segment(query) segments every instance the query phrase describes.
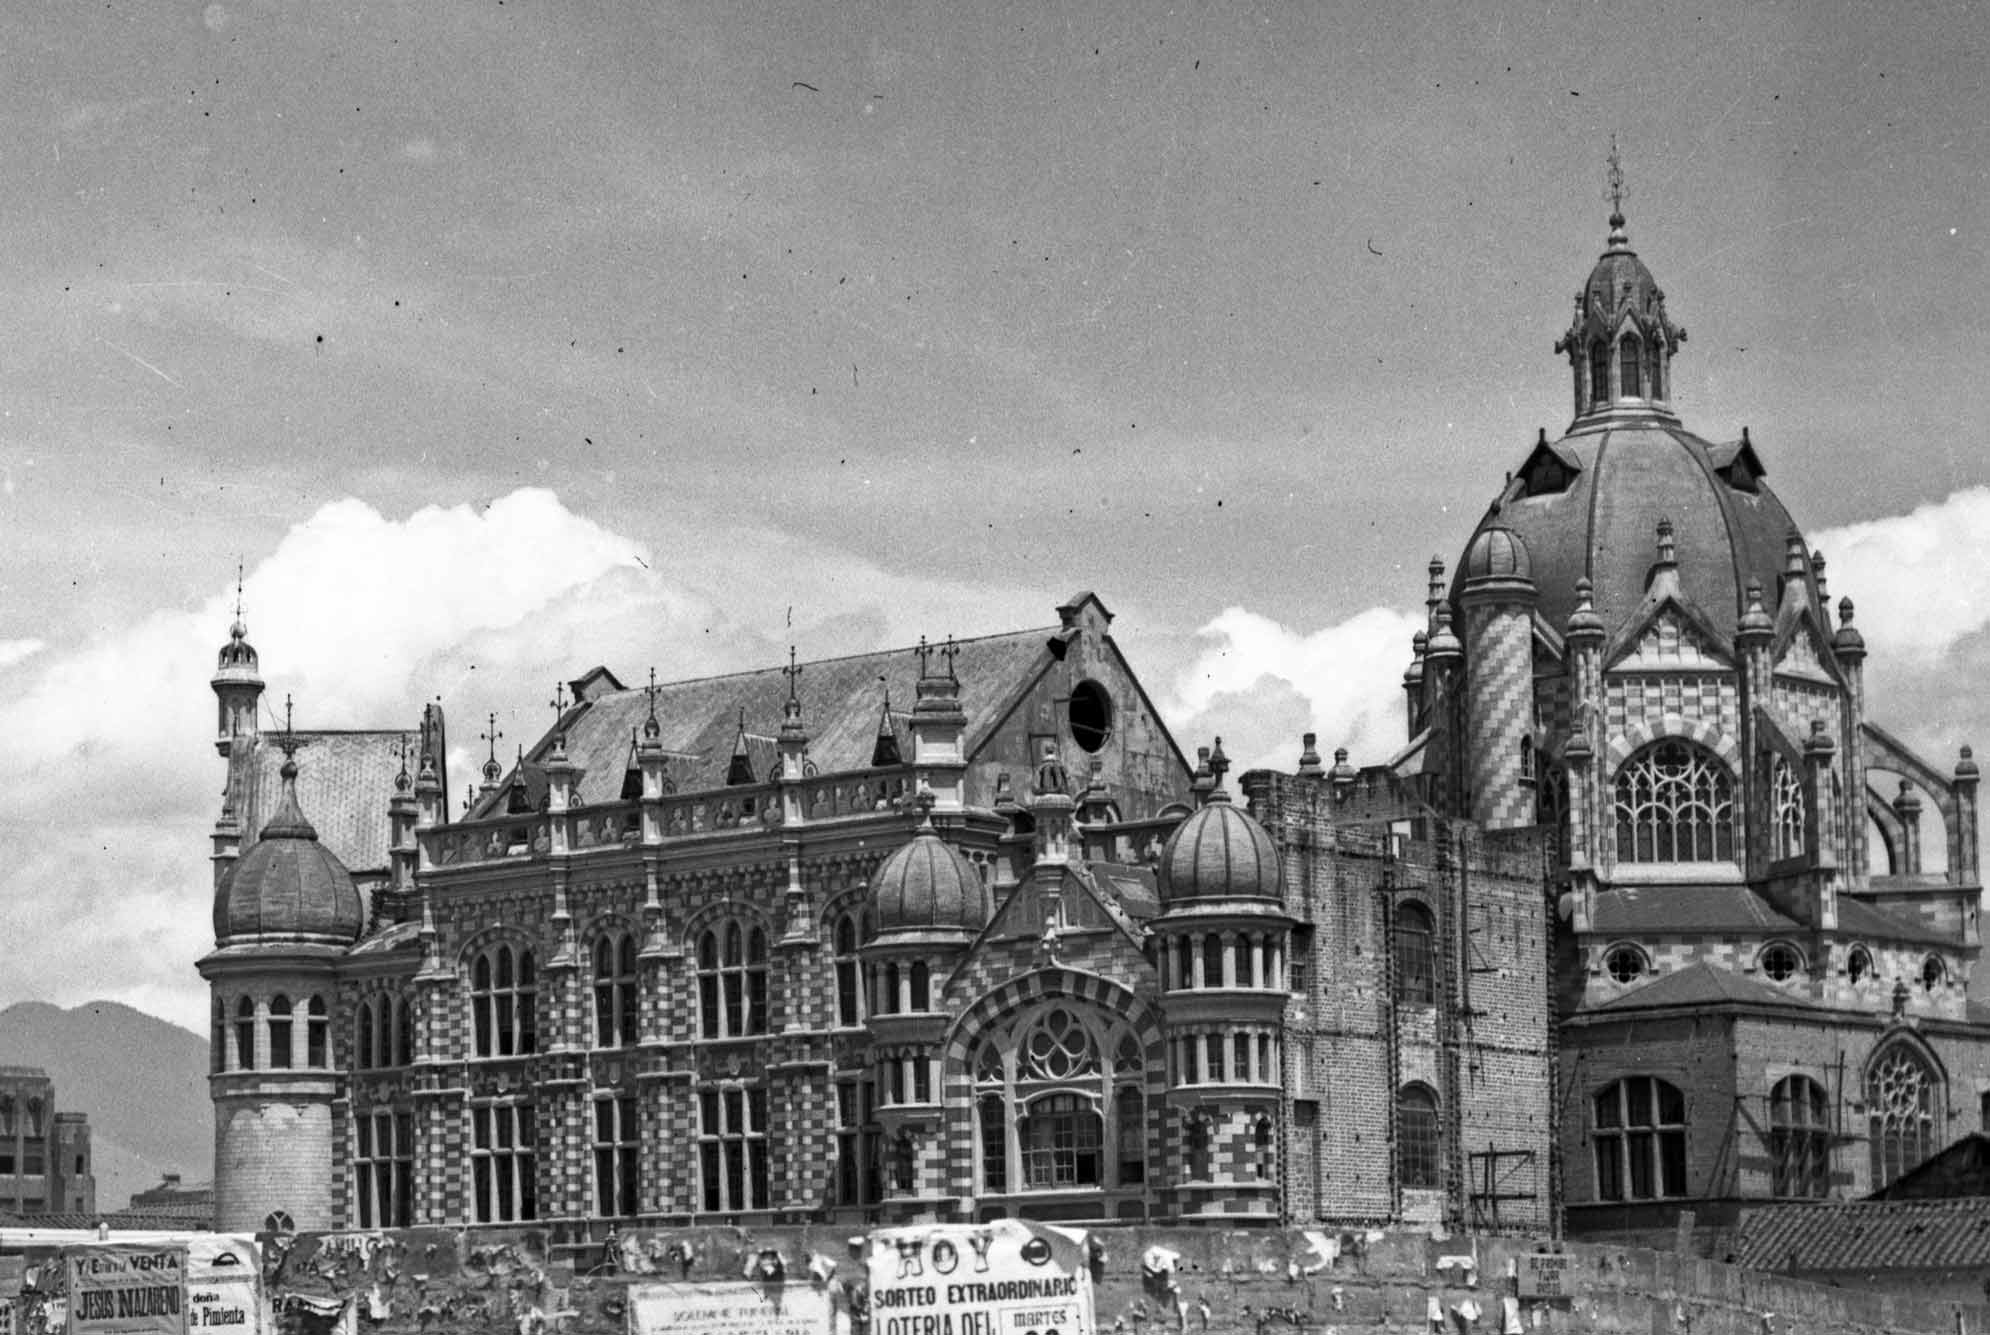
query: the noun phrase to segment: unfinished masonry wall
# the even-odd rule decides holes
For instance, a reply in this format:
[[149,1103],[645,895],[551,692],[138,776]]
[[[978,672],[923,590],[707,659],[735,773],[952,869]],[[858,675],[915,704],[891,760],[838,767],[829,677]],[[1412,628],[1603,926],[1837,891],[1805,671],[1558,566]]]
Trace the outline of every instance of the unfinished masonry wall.
[[[387,1335],[506,1331],[616,1335],[625,1330],[628,1284],[679,1279],[739,1279],[764,1250],[779,1252],[789,1285],[808,1285],[811,1257],[833,1262],[836,1282],[859,1286],[864,1276],[847,1226],[758,1230],[716,1228],[633,1232],[612,1247],[546,1249],[543,1233],[416,1230],[389,1233],[304,1235],[269,1249],[265,1270],[284,1335],[327,1332],[351,1303],[359,1330]],[[1116,1227],[1093,1230],[1106,1252],[1096,1278],[1098,1329],[1134,1335],[1254,1335],[1295,1331],[1357,1335],[1435,1330],[1501,1332],[1515,1284],[1508,1262],[1537,1248],[1525,1239],[1457,1236],[1442,1240],[1407,1231],[1338,1233]],[[1520,1303],[1523,1331],[1717,1335],[1883,1335],[1990,1330],[1990,1309],[1899,1293],[1835,1288],[1657,1251],[1568,1243],[1565,1301]],[[1142,1255],[1155,1246],[1179,1253],[1178,1296],[1143,1277]],[[1433,1299],[1444,1316],[1441,1327],[1429,1321]]]

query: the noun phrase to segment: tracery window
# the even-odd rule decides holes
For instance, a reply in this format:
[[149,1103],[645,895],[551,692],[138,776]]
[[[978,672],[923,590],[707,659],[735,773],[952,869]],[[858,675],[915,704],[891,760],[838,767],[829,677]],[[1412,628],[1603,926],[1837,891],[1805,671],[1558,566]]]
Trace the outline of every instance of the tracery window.
[[1772,1089],[1770,1103],[1770,1146],[1773,1163],[1772,1193],[1779,1197],[1821,1198],[1827,1194],[1830,1166],[1829,1109],[1823,1085],[1807,1076],[1792,1075],[1780,1080]]
[[1596,1198],[1605,1201],[1647,1200],[1686,1194],[1686,1108],[1684,1095],[1676,1086],[1655,1077],[1627,1077],[1604,1087],[1594,1096],[1592,1130],[1596,1177]]
[[1626,336],[1619,345],[1619,356],[1621,391],[1622,397],[1641,397],[1640,371],[1643,361],[1642,343],[1636,336]]
[[705,1039],[764,1034],[767,1029],[767,948],[765,931],[758,927],[747,928],[735,921],[716,925],[700,935],[698,949],[700,1032]]
[[1395,1000],[1400,1005],[1428,1006],[1434,1004],[1436,991],[1434,944],[1435,924],[1430,910],[1421,904],[1406,902],[1399,907],[1395,924]]
[[471,1108],[471,1158],[475,1217],[478,1222],[492,1223],[526,1221],[536,1218],[536,1133],[534,1107],[528,1103],[478,1105]]
[[1397,1096],[1397,1166],[1400,1183],[1407,1188],[1433,1188],[1441,1185],[1440,1152],[1440,1129],[1436,1096],[1427,1086],[1414,1082],[1401,1088]]
[[1727,768],[1711,752],[1674,738],[1651,745],[1624,763],[1615,780],[1615,806],[1618,858],[1629,863],[1730,861],[1734,856],[1732,779]]
[[1896,1042],[1885,1050],[1869,1068],[1866,1081],[1872,1163],[1872,1187],[1877,1190],[1923,1161],[1934,1149],[1934,1128],[1941,1101],[1941,1082],[1919,1052],[1904,1042]]
[[635,939],[631,933],[610,933],[595,940],[592,951],[595,1024],[595,1046],[602,1048],[626,1047],[636,1044],[638,1031],[638,990]]
[[1626,944],[1612,947],[1605,956],[1605,970],[1614,981],[1621,984],[1631,983],[1643,976],[1648,966],[1644,953],[1638,947]]
[[980,1137],[981,1186],[985,1192],[1106,1189],[1138,1186],[1146,1180],[1145,1052],[1138,1036],[1122,1017],[1060,1001],[1021,1014],[983,1035],[973,1066]]
[[532,951],[500,943],[480,953],[473,962],[471,993],[475,1055],[479,1057],[505,1057],[536,1052],[536,976]]
[[1764,947],[1758,958],[1758,966],[1764,975],[1776,982],[1784,982],[1797,974],[1802,967],[1802,958],[1794,947],[1784,942],[1776,942]]
[[1777,858],[1790,858],[1802,855],[1805,848],[1806,798],[1793,766],[1779,754],[1775,759],[1772,769],[1772,792]]

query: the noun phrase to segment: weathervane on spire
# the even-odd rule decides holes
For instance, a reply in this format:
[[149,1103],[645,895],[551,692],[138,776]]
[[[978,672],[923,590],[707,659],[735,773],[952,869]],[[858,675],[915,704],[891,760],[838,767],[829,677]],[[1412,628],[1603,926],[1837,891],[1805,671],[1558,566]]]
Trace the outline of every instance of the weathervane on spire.
[[789,700],[794,701],[798,699],[797,687],[798,681],[804,670],[797,662],[796,646],[790,644],[789,661],[787,667],[781,670],[788,680],[789,692]]
[[244,564],[242,559],[238,554],[238,568],[234,619],[237,624],[242,622],[243,608]]
[[296,748],[292,721],[293,705],[291,694],[285,693],[284,735],[281,747],[287,759],[293,756]]
[[487,732],[478,735],[480,739],[487,741],[488,749],[487,761],[483,767],[483,772],[487,784],[495,785],[501,774],[501,766],[495,757],[495,747],[502,734],[496,727],[495,713],[488,713]]

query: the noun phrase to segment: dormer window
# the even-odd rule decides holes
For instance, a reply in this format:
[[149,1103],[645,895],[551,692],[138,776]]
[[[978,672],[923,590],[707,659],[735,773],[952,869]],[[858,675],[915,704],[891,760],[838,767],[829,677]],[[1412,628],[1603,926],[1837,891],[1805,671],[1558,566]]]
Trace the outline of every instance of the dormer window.
[[1634,336],[1627,336],[1619,345],[1619,364],[1621,388],[1621,397],[1641,397],[1640,372],[1643,358],[1641,341]]

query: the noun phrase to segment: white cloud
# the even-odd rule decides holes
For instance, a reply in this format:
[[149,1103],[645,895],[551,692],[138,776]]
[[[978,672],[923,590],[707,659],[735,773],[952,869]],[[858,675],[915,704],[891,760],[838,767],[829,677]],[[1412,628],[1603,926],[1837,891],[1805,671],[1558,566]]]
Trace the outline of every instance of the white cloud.
[[1203,646],[1191,664],[1178,674],[1164,712],[1179,743],[1190,750],[1219,734],[1237,772],[1260,766],[1290,771],[1296,766],[1302,732],[1316,731],[1323,757],[1330,759],[1334,748],[1346,746],[1355,765],[1381,763],[1405,743],[1401,673],[1409,660],[1411,636],[1423,625],[1422,617],[1386,608],[1373,608],[1325,628],[1303,633],[1240,607],[1230,607],[1197,632]]
[[1983,561],[1990,548],[1990,487],[1973,487],[1900,515],[1862,522],[1812,535],[1812,548],[1826,553],[1833,596],[1851,596],[1856,606],[1855,621],[1875,654],[1923,655],[1943,652],[1965,637],[1990,625],[1990,581],[1984,578]]
[[23,639],[0,640],[0,669],[6,669],[24,661],[42,650],[46,645],[39,639],[25,638]]

